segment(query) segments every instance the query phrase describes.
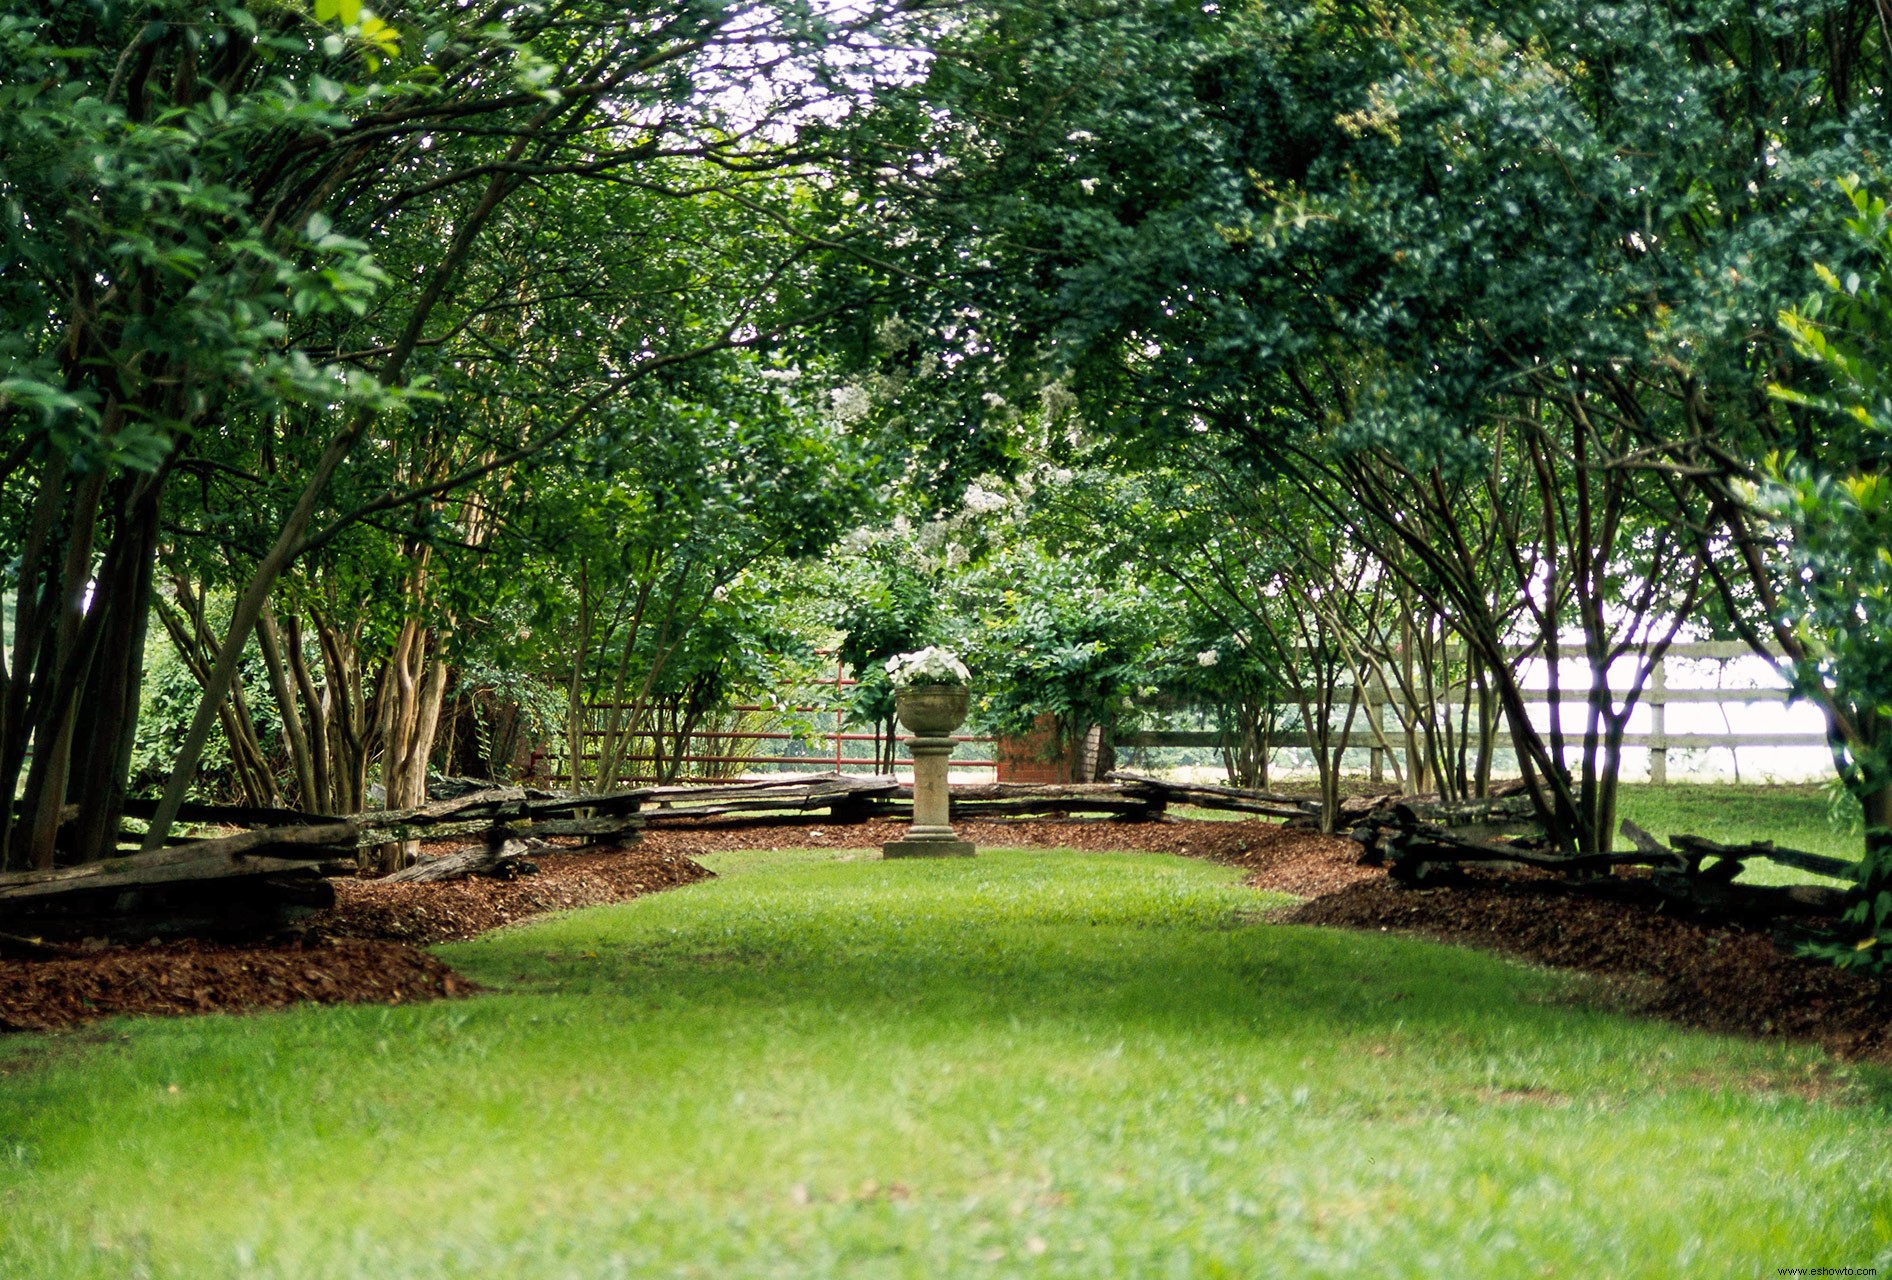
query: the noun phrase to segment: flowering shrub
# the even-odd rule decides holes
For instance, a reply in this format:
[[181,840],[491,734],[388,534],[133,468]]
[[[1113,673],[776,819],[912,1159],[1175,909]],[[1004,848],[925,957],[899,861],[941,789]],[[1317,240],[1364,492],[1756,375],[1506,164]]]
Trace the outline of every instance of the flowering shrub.
[[886,662],[885,668],[894,687],[900,689],[921,686],[946,685],[964,685],[969,682],[970,672],[964,663],[951,651],[937,647],[928,647],[916,652],[895,655]]

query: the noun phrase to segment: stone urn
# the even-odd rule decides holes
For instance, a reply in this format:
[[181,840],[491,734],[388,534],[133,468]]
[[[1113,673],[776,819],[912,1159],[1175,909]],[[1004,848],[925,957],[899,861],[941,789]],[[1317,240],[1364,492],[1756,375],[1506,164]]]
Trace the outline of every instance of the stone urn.
[[955,746],[951,733],[963,723],[969,710],[970,691],[964,684],[921,684],[895,690],[896,715],[911,735],[907,745],[913,761],[914,820],[904,838],[883,844],[883,853],[886,858],[972,856],[975,846],[959,838],[950,823],[949,759]]
[[941,737],[949,735],[963,723],[969,711],[970,689],[964,685],[933,684],[912,686],[895,691],[896,711],[901,724],[911,733],[919,737]]

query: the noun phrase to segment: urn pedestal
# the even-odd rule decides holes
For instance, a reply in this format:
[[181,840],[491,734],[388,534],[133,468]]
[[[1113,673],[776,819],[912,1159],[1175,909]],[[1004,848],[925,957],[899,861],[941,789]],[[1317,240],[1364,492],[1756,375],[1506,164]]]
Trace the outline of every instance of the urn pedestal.
[[914,768],[914,817],[908,832],[902,839],[883,844],[885,858],[959,856],[974,856],[975,846],[959,838],[950,823],[949,762],[955,744],[950,734],[964,722],[969,706],[969,689],[956,685],[926,685],[896,691],[896,712],[902,724],[913,736],[907,740]]

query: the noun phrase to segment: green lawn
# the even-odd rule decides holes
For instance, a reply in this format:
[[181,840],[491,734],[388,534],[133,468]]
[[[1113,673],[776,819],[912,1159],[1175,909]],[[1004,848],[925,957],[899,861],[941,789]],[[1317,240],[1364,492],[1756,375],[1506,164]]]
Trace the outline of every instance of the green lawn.
[[0,1276],[55,1280],[84,1277],[558,1277],[774,1277],[1771,1276],[1779,1266],[1892,1266],[1892,1074],[1835,1065],[1819,1051],[1694,1034],[1585,1007],[1579,980],[1418,941],[1258,924],[1259,897],[1224,867],[1152,856],[998,852],[970,861],[890,863],[826,852],[715,857],[721,879],[627,904],[551,918],[443,950],[494,994],[413,1008],[312,1008],[265,1016],[114,1023],[84,1034],[0,1041]]
[[1624,785],[1619,793],[1619,815],[1632,820],[1663,839],[1675,833],[1702,835],[1728,844],[1769,839],[1782,846],[1857,860],[1864,842],[1856,827],[1849,832],[1828,819],[1828,800],[1822,788],[1812,785],[1669,784],[1664,786]]
[[[1730,844],[1770,840],[1781,846],[1857,861],[1861,853],[1864,839],[1857,829],[1849,832],[1831,821],[1826,794],[1814,785],[1669,784],[1622,786],[1618,801],[1620,817],[1630,819],[1665,841],[1671,834],[1695,834]],[[1852,884],[1758,859],[1748,862],[1740,875],[1742,881],[1769,884],[1821,883]],[[1628,847],[1628,840],[1618,836],[1618,848]]]

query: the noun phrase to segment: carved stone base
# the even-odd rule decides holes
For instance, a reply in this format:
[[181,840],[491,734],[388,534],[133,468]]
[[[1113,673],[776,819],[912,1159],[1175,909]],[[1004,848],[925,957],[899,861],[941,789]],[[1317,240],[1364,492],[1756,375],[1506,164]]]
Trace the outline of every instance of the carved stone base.
[[975,846],[969,842],[957,839],[909,839],[892,840],[883,844],[883,855],[886,859],[920,857],[975,857]]

